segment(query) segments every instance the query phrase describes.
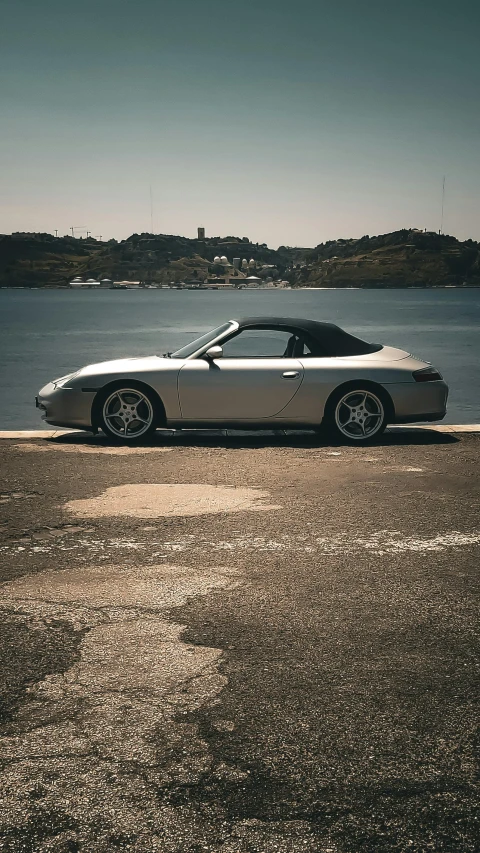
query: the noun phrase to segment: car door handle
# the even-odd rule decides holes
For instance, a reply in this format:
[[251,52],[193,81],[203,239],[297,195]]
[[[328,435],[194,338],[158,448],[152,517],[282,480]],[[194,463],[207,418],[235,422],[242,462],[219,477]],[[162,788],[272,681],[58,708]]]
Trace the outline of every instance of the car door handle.
[[283,378],[288,379],[294,379],[299,377],[299,372],[297,371],[287,371],[282,374]]

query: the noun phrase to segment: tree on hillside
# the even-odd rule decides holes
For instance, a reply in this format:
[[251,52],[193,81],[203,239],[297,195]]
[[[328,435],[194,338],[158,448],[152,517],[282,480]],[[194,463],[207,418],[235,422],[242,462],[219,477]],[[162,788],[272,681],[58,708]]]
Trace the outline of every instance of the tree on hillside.
[[464,276],[468,275],[478,258],[479,254],[477,250],[473,248],[466,248],[458,254],[445,256],[445,262],[449,270],[454,274]]

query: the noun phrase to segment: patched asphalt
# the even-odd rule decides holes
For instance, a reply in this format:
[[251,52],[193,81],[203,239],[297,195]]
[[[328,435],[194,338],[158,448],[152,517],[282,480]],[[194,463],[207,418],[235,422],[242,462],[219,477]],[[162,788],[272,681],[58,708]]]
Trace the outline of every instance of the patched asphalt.
[[0,547],[2,594],[0,633],[0,850],[15,853],[130,850],[136,853],[274,853],[474,852],[479,834],[476,747],[478,716],[478,644],[479,466],[480,436],[406,431],[388,433],[380,444],[361,449],[328,445],[312,434],[161,434],[146,448],[125,448],[78,434],[1,442]]

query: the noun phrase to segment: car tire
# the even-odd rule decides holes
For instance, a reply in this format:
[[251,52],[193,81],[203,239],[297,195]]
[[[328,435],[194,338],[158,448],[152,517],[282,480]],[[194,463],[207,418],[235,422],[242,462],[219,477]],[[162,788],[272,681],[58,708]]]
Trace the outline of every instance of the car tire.
[[95,401],[95,423],[107,436],[118,442],[130,444],[142,443],[152,436],[157,427],[161,425],[162,419],[158,400],[152,391],[139,384],[127,380],[109,387],[100,392]]
[[362,445],[374,442],[383,434],[388,422],[391,409],[391,402],[386,392],[378,386],[368,383],[358,383],[354,385],[344,386],[333,393],[327,403],[323,423],[326,434],[337,442],[355,445]]

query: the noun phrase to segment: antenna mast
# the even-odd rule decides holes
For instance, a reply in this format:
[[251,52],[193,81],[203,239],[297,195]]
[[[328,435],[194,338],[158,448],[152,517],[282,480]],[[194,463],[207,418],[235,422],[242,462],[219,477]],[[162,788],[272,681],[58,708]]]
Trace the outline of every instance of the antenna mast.
[[444,210],[445,185],[445,176],[443,176],[442,191],[441,215],[441,224],[439,233],[442,234],[443,232]]
[[153,200],[152,187],[151,183],[149,187],[150,201],[150,233],[154,234],[153,233]]

